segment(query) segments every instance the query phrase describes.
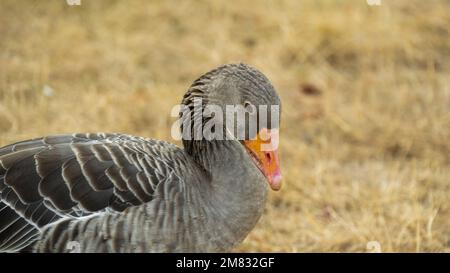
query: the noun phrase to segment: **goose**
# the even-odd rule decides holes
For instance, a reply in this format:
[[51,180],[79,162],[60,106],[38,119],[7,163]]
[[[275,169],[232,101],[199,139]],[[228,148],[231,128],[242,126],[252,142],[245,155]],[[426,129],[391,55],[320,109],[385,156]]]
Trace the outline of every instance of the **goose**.
[[[184,137],[185,133],[195,127],[195,118],[203,123],[212,119],[198,114],[184,115],[193,111],[195,101],[201,99],[200,112],[205,112],[208,105],[215,105],[222,109],[228,105],[281,106],[280,98],[268,78],[257,69],[242,63],[224,65],[210,71],[196,79],[182,98],[180,116],[183,148],[169,142],[116,133],[82,133],[48,136],[22,141],[0,148],[0,252],[229,252],[241,243],[253,228],[263,213],[269,188],[279,190],[281,186],[281,173],[277,147],[262,149],[263,144],[274,143],[279,134],[279,114],[275,122],[257,128],[252,136],[247,126],[243,139],[238,138],[227,122],[215,123],[214,131],[227,133],[226,139]],[[188,128],[183,121],[193,121],[194,125]],[[251,114],[261,119],[261,112]]]

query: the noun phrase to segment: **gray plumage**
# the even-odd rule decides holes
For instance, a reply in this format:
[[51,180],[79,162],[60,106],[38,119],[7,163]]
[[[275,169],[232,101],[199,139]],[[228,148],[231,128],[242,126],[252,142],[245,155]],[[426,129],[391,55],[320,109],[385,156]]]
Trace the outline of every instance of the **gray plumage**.
[[[184,149],[167,142],[120,134],[95,133],[51,136],[24,141],[0,148],[0,251],[70,252],[74,245],[82,252],[217,252],[228,251],[240,243],[254,226],[262,214],[267,192],[267,180],[252,161],[249,154],[239,140],[183,140]],[[189,106],[196,97],[204,99],[204,104],[213,103],[222,106],[229,104],[243,104],[248,101],[255,105],[280,105],[280,100],[269,81],[262,73],[244,64],[233,64],[223,66],[205,74],[195,81],[183,98],[182,104]]]

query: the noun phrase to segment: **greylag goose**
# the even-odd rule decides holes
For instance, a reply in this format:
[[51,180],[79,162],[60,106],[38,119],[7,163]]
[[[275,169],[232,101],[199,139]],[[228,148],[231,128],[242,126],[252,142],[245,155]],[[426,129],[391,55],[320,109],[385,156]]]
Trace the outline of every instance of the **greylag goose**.
[[[168,142],[121,134],[96,133],[48,136],[19,142],[0,148],[0,252],[197,252],[227,252],[237,246],[253,228],[263,212],[268,186],[275,190],[280,189],[281,177],[277,150],[272,141],[278,137],[278,122],[270,122],[264,127],[258,125],[255,136],[246,125],[244,139],[238,139],[235,130],[230,129],[228,123],[216,123],[212,131],[223,131],[228,137],[224,139],[201,137],[193,138],[185,137],[185,132],[194,131],[196,118],[200,118],[202,125],[216,115],[203,115],[209,105],[215,105],[224,110],[228,105],[280,106],[280,100],[270,81],[259,71],[245,64],[228,64],[215,69],[203,75],[194,81],[183,98],[180,111],[181,131],[184,149]],[[194,112],[193,105],[197,99],[202,99],[200,115]],[[271,144],[274,149],[262,149],[263,144]],[[195,124],[189,128],[184,122],[193,120]],[[262,119],[261,112],[256,111],[257,119]],[[256,112],[248,112],[247,120]]]

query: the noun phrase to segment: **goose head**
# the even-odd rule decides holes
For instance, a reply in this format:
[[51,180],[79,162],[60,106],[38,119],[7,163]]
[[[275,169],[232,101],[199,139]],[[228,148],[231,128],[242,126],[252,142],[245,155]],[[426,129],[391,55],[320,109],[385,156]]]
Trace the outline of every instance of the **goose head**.
[[239,142],[245,149],[252,160],[253,164],[262,172],[273,190],[279,190],[281,186],[281,172],[278,151],[281,102],[277,92],[266,76],[256,69],[242,63],[240,64],[230,64],[219,67],[199,77],[190,87],[183,98],[180,111],[181,133],[185,150],[202,165],[208,165],[208,160],[201,156],[207,149],[208,143],[214,140]]

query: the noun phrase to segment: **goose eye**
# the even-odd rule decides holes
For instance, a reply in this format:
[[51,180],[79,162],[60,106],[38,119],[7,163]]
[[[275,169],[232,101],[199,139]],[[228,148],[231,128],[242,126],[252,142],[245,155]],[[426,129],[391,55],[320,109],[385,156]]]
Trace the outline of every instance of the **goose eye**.
[[247,108],[251,108],[249,107],[253,108],[253,104],[251,102],[247,101],[244,102],[244,107]]
[[257,110],[255,105],[248,101],[245,101],[244,103],[244,107],[247,112],[252,115],[257,113],[256,109]]

